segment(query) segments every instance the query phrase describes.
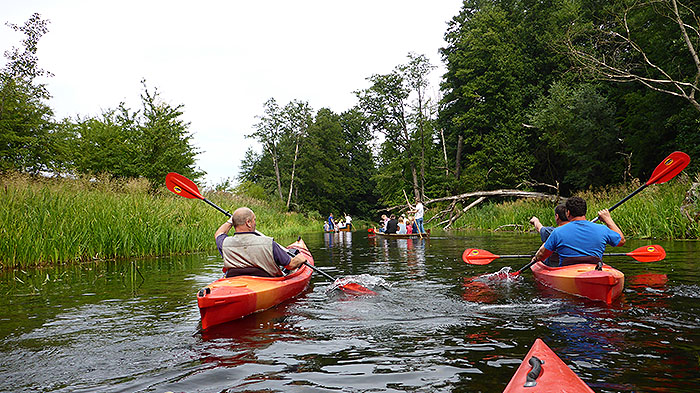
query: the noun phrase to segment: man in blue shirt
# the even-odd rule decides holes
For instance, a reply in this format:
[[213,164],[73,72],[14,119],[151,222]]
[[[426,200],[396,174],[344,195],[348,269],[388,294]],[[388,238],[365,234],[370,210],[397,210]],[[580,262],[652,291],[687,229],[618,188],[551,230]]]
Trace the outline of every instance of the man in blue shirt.
[[625,243],[624,235],[612,219],[608,210],[604,209],[598,212],[598,217],[606,226],[593,223],[586,219],[587,206],[585,201],[579,197],[571,197],[566,202],[566,212],[569,223],[553,230],[550,235],[534,256],[532,262],[541,261],[547,258],[555,251],[560,255],[560,266],[582,263],[594,263],[602,265],[602,258],[606,245],[621,246]]

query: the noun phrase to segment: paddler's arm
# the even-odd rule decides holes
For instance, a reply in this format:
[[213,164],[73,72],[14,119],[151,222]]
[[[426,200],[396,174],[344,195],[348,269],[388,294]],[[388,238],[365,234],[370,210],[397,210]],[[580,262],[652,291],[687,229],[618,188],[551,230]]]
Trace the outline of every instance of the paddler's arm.
[[615,246],[621,246],[625,244],[626,240],[623,233],[613,220],[608,209],[603,209],[598,212],[598,216],[601,221],[610,229],[620,235],[621,239],[619,243]]
[[215,239],[216,239],[222,234],[226,234],[230,231],[233,226],[232,218],[230,218],[218,228],[215,234]]
[[537,233],[540,233],[540,231],[543,226],[540,221],[536,216],[533,216],[530,220],[529,222],[534,226]]
[[276,264],[282,267],[287,271],[291,271],[297,268],[304,263],[306,259],[301,252],[300,252],[295,255],[277,243],[273,241],[273,253],[274,259]]
[[302,253],[299,253],[291,259],[290,263],[285,267],[288,270],[293,270],[297,268],[305,262],[306,262],[306,259]]
[[543,243],[542,245],[535,254],[531,260],[531,262],[543,261],[549,257],[554,252],[545,248]]

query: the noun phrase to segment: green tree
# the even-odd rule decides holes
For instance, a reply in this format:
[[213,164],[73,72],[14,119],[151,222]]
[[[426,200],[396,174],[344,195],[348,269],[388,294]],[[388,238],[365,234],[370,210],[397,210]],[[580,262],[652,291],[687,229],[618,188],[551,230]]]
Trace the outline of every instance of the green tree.
[[0,71],[0,171],[17,170],[32,173],[53,169],[51,157],[53,122],[53,112],[46,102],[51,97],[44,83],[37,83],[36,78],[52,75],[38,66],[37,48],[39,40],[48,30],[48,20],[41,19],[40,15],[35,13],[23,26],[6,23],[10,28],[26,35],[21,48],[14,47],[4,53],[9,62]]
[[120,104],[119,109],[106,111],[100,116],[83,119],[79,118],[74,121],[66,118],[59,128],[67,130],[68,134],[73,135],[72,146],[74,146],[72,162],[74,171],[83,174],[109,174],[114,177],[127,178],[135,178],[141,176],[140,170],[138,145],[139,133],[137,123],[136,114],[131,114],[124,104]]
[[78,174],[106,174],[118,178],[146,177],[155,188],[162,184],[168,172],[177,172],[194,180],[204,174],[195,167],[195,157],[198,151],[191,144],[192,135],[189,131],[189,123],[182,121],[183,105],[174,107],[161,101],[156,88],[152,93],[143,81],[144,91],[141,96],[143,109],[133,112],[122,103],[117,109],[107,110],[100,116],[74,120],[65,119],[58,128],[65,138],[64,143],[72,147],[70,153],[71,168]]
[[698,52],[700,41],[700,20],[696,14],[698,2],[673,0],[649,0],[647,1],[615,1],[609,8],[610,12],[592,20],[574,24],[567,41],[570,55],[584,71],[597,78],[609,81],[640,83],[650,89],[686,100],[699,112],[700,104],[696,96],[700,93],[700,56]]
[[256,139],[262,146],[272,161],[274,170],[278,196],[280,201],[283,201],[282,183],[280,171],[280,160],[278,146],[283,134],[283,121],[280,107],[274,98],[270,98],[264,105],[264,114],[258,118],[261,120],[255,125],[255,131],[245,137]]
[[615,119],[615,107],[592,85],[579,85],[572,87],[556,82],[550,90],[548,96],[542,97],[534,108],[534,114],[530,119],[540,132],[540,148],[547,152],[545,165],[549,168],[550,176],[547,180],[551,183],[561,180],[563,189],[584,189],[590,186],[598,187],[612,183],[619,183],[623,177],[623,158],[619,153],[625,152]]
[[[553,0],[544,1],[524,0],[466,0],[459,14],[450,22],[445,37],[448,45],[440,51],[447,65],[442,87],[444,93],[439,121],[446,134],[448,156],[454,157],[457,191],[512,186],[529,179],[533,171],[537,172],[538,161],[536,155],[537,131],[525,125],[530,106],[568,69],[568,63],[559,46],[564,44],[561,29],[578,10],[572,2]],[[467,176],[460,180],[463,173]]]
[[157,88],[151,93],[143,80],[144,91],[141,96],[143,107],[142,120],[138,127],[138,150],[139,156],[137,161],[140,167],[140,175],[150,180],[151,184],[156,185],[163,184],[167,172],[177,172],[185,176],[197,179],[204,173],[195,168],[195,158],[199,151],[191,145],[192,135],[189,130],[190,124],[181,119],[184,106],[181,104],[174,107],[160,100]]

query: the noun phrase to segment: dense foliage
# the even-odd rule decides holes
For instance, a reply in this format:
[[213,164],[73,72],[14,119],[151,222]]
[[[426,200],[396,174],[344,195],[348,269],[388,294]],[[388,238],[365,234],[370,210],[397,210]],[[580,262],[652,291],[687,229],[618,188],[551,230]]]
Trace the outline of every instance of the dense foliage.
[[[700,154],[700,107],[696,98],[700,77],[698,1],[690,0],[465,0],[459,13],[452,18],[445,33],[446,46],[439,51],[447,68],[440,86],[441,97],[432,96],[428,77],[435,67],[424,55],[409,53],[405,64],[400,64],[388,73],[367,76],[367,85],[356,90],[357,105],[340,114],[326,108],[316,110],[300,99],[280,106],[273,97],[266,102],[250,137],[259,143],[246,153],[237,185],[227,181],[216,189],[231,189],[275,203],[289,210],[376,218],[381,207],[397,205],[416,198],[430,199],[469,191],[550,185],[563,195],[587,189],[628,183],[635,178],[646,178],[663,157],[675,150],[686,151],[693,159],[687,172],[697,171]],[[9,26],[25,33],[24,50],[7,51],[8,62],[0,75],[0,171],[16,170],[29,173],[108,174],[117,178],[143,177],[159,183],[168,170],[197,178],[189,125],[180,119],[184,107],[164,104],[144,85],[142,110],[134,112],[121,105],[96,117],[55,121],[47,102],[51,95],[35,79],[47,73],[37,67],[36,44],[48,27],[36,14],[23,26]]]

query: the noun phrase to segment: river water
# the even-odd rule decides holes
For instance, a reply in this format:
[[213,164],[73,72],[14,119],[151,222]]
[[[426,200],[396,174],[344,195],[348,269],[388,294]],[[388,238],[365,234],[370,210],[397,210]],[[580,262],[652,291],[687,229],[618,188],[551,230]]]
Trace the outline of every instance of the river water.
[[[356,276],[379,294],[372,297],[351,297],[333,288],[323,276],[315,274],[308,289],[299,297],[273,309],[198,333],[197,291],[220,275],[220,256],[203,254],[132,261],[103,262],[40,270],[4,272],[0,279],[0,391],[117,392],[155,391],[214,392],[501,392],[536,338],[541,338],[596,392],[641,391],[694,392],[700,384],[700,278],[699,242],[657,241],[669,254],[663,262],[639,263],[628,257],[609,257],[606,261],[626,273],[625,289],[620,299],[609,306],[553,291],[537,284],[529,271],[512,281],[484,275],[524,265],[528,260],[499,259],[486,266],[467,265],[460,260],[465,247],[483,248],[499,255],[528,253],[539,246],[537,235],[468,233],[434,236],[428,240],[381,240],[361,232],[304,235],[318,267],[335,277]],[[631,239],[619,252],[627,252],[651,242]]]

